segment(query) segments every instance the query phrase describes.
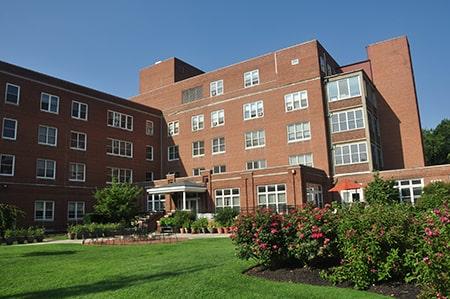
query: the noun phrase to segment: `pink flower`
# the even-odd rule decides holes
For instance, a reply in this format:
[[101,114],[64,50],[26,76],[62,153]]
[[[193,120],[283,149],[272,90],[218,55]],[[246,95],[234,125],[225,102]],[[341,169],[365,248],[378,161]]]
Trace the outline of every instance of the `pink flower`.
[[377,270],[373,268],[370,270],[372,273],[376,273],[377,271]]
[[323,245],[327,245],[330,241],[330,239],[329,238],[325,238],[323,243],[325,244]]
[[274,228],[271,229],[271,234],[275,234],[278,233],[278,230]]
[[272,246],[272,247],[275,251],[278,247],[276,244]]
[[433,235],[433,231],[428,227],[426,227],[425,230],[424,230],[427,236],[432,237]]
[[449,218],[445,216],[444,216],[440,217],[441,224],[442,223],[444,223],[445,224],[450,222]]
[[423,261],[426,263],[424,264],[430,265],[431,263],[431,262],[428,256],[427,256],[423,258]]
[[302,233],[299,235],[300,239],[303,239],[304,238],[304,234]]
[[262,243],[259,245],[260,249],[264,249],[263,250],[267,248],[267,244],[266,243]]

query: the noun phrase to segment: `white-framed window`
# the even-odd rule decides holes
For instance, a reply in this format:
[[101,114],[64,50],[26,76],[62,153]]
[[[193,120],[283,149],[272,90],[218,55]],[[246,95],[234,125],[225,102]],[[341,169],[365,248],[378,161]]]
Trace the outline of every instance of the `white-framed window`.
[[328,101],[332,102],[349,98],[359,96],[361,95],[360,90],[360,75],[349,77],[338,80],[329,82],[328,81],[327,88]]
[[399,195],[400,201],[410,203],[414,205],[420,197],[421,197],[424,185],[423,180],[423,178],[417,178],[419,179],[414,179],[400,180],[396,181],[396,183],[394,187],[399,190]]
[[17,120],[8,118],[3,118],[2,137],[3,139],[12,140],[16,140],[17,136],[17,127],[18,123]]
[[40,179],[49,179],[54,180],[56,176],[56,161],[47,159],[37,159],[36,170],[36,177]]
[[322,186],[317,184],[313,184],[307,183],[306,186],[307,199],[307,203],[313,205],[317,207],[323,207],[323,199]]
[[107,153],[109,155],[131,158],[133,157],[133,143],[131,142],[115,139],[112,138],[108,138]]
[[224,111],[223,109],[221,110],[211,112],[211,127],[214,127],[223,126],[225,121],[224,116]]
[[264,116],[264,110],[263,101],[261,100],[262,101],[258,101],[250,103],[244,104],[243,107],[244,120],[254,119],[256,118],[260,118]]
[[308,107],[308,97],[306,89],[305,91],[301,91],[287,94],[284,96],[285,104],[285,108],[286,112],[295,111],[295,110],[304,109]]
[[168,135],[171,136],[178,135],[179,133],[179,121],[173,121],[168,123]]
[[244,86],[245,88],[250,87],[256,85],[258,85],[260,81],[259,78],[259,70],[257,69],[255,70],[254,70],[247,72],[244,73]]
[[146,160],[151,161],[153,161],[153,146],[147,145],[146,148]]
[[299,59],[297,58],[293,59],[291,59],[291,65],[295,65],[299,64]]
[[59,113],[59,97],[57,96],[45,93],[41,93],[41,95],[40,110],[46,112],[57,114]]
[[204,116],[203,114],[201,115],[192,116],[191,120],[192,130],[193,131],[198,131],[204,129]]
[[222,95],[224,91],[223,84],[223,80],[216,80],[218,81],[211,82],[210,85],[210,95],[211,97],[215,96]]
[[343,165],[359,163],[363,163],[368,161],[367,150],[367,142],[360,142],[358,143],[352,143],[348,144],[336,145],[334,151],[334,160],[336,166]]
[[114,111],[108,110],[107,113],[107,125],[110,127],[118,128],[130,131],[133,131],[133,116],[132,116],[122,113]]
[[54,219],[54,201],[48,201],[38,200],[40,201],[35,201],[35,205],[34,218],[35,221],[53,221]]
[[57,128],[43,125],[39,125],[38,132],[38,144],[52,146],[57,146]]
[[85,133],[73,131],[71,131],[71,137],[70,144],[70,148],[76,150],[80,150],[85,151],[87,147],[87,134]]
[[86,166],[86,165],[82,163],[78,163],[72,162],[69,165],[69,181],[84,182],[85,182]]
[[194,141],[192,144],[192,156],[194,157],[203,156],[205,153],[204,145],[204,141]]
[[257,186],[257,190],[258,206],[262,208],[269,208],[275,211],[280,212],[286,212],[287,210],[286,188],[286,184],[273,184],[267,185]]
[[85,212],[85,202],[81,201],[69,201],[68,204],[68,220],[82,220],[84,216]]
[[107,183],[112,183],[114,179],[115,181],[119,183],[132,183],[133,181],[133,171],[130,169],[112,167],[108,167],[107,170],[108,170],[107,177]]
[[263,159],[259,160],[255,160],[249,161],[246,162],[246,169],[249,170],[263,169],[267,167],[267,161]]
[[146,129],[145,131],[146,135],[150,136],[154,135],[154,125],[153,121],[147,120],[146,121]]
[[313,157],[312,153],[308,153],[306,154],[292,155],[288,157],[289,163],[289,165],[305,165],[311,167],[313,167]]
[[358,189],[347,190],[343,190],[338,193],[340,193],[341,201],[344,204],[350,204],[364,201],[364,193],[362,188],[358,188]]
[[302,122],[298,123],[290,124],[287,127],[287,131],[288,143],[302,141],[311,139],[310,122]]
[[164,212],[165,210],[165,194],[150,194],[148,195],[147,196],[147,211],[150,212]]
[[201,167],[197,168],[193,168],[192,175],[194,176],[198,176],[202,173],[200,172],[206,169],[204,167]]
[[265,145],[265,131],[263,130],[259,130],[255,131],[245,132],[245,148],[248,149],[262,147],[266,146]]
[[0,176],[14,176],[15,170],[15,155],[7,154],[2,154],[4,153],[0,154]]
[[145,175],[145,181],[153,181],[154,179],[154,173],[150,171],[151,172],[146,172]]
[[178,145],[168,146],[168,161],[180,160],[179,159],[179,149]]
[[72,118],[82,120],[87,120],[88,118],[88,104],[76,101],[72,101],[72,110],[71,114]]
[[212,141],[212,154],[218,154],[225,153],[225,137],[217,137],[219,138],[214,138]]
[[226,189],[216,189],[215,192],[215,197],[216,209],[227,208],[232,208],[236,210],[240,210],[240,189],[238,188],[228,188]]
[[364,128],[364,124],[363,109],[353,109],[339,112],[332,113],[331,118],[332,133],[334,133],[353,130],[356,129]]
[[6,83],[5,98],[5,103],[17,105],[19,105],[20,99],[20,86],[9,83]]
[[227,172],[226,171],[226,165],[216,165],[214,166],[213,167],[213,174],[218,174]]

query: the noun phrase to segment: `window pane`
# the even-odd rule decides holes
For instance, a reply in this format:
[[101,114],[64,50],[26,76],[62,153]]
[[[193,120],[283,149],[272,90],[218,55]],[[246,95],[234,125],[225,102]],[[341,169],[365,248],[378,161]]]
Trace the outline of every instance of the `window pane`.
[[357,76],[347,79],[349,80],[350,92],[351,96],[356,96],[360,95],[359,81],[358,76]]
[[343,79],[345,80],[340,80],[338,81],[339,89],[339,98],[345,98],[350,96],[350,94],[348,88],[348,84],[347,80]]

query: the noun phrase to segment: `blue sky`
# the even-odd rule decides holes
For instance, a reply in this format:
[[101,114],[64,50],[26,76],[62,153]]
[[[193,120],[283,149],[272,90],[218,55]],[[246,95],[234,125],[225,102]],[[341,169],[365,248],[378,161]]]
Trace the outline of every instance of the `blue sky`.
[[175,56],[206,71],[214,69],[291,45],[316,38],[321,42],[340,64],[346,64],[366,58],[365,46],[374,42],[406,34],[410,42],[423,127],[433,127],[444,118],[450,118],[450,96],[447,90],[450,86],[450,1],[261,1],[101,1],[28,1],[17,0],[0,2],[0,60],[9,62],[120,96],[127,98],[138,93],[138,70],[159,60]]

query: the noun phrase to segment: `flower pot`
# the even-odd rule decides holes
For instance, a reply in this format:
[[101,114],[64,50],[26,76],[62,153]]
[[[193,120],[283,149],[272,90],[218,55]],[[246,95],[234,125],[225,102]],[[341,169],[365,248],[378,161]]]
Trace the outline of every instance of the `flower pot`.
[[72,240],[74,240],[76,236],[76,234],[74,233],[68,233],[68,238]]
[[223,229],[223,233],[226,234],[230,233],[229,232],[229,228],[228,227],[224,227]]
[[222,227],[218,227],[220,228],[217,228],[218,233],[220,234],[224,233],[224,231]]
[[208,232],[207,228],[201,228],[201,232],[204,234]]
[[198,233],[197,229],[191,229],[191,233],[193,234],[197,234]]
[[180,228],[179,230],[181,234],[184,234],[185,233],[185,229],[184,228]]

